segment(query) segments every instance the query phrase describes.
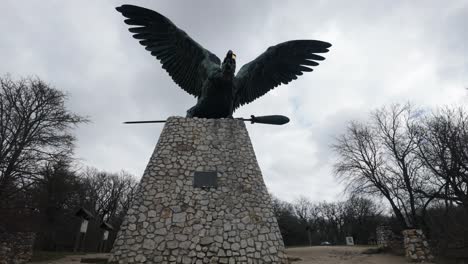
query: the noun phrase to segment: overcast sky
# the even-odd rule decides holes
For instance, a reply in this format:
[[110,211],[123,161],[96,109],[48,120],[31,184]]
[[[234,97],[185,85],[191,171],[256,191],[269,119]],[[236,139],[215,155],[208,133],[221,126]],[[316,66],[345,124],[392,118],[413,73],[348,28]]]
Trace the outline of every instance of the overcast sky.
[[272,193],[282,199],[290,201],[302,195],[316,201],[341,199],[343,187],[334,178],[332,171],[333,155],[329,147],[335,137],[341,133],[349,120],[363,118],[374,109],[388,104],[410,102],[423,107],[468,103],[468,0],[432,1],[313,1],[260,1],[256,0],[230,1],[87,1],[1,0],[0,74],[10,73],[14,78],[35,75],[59,89],[69,93],[68,107],[73,111],[90,117],[92,123],[80,126],[76,131],[77,139],[76,155],[83,164],[109,171],[126,170],[140,178],[158,139],[162,125],[122,125],[122,121],[164,119],[170,116],[185,116],[185,111],[196,103],[195,99],[177,86],[159,64],[129,33],[122,17],[114,8],[122,4],[129,3],[153,9],[166,16],[203,46],[222,59],[230,48],[237,54],[238,69],[274,44],[294,39],[316,39],[333,43],[326,60],[311,73],[307,73],[286,86],[282,86],[237,111],[234,116],[282,114],[290,117],[291,122],[285,126],[247,125],[266,184]]

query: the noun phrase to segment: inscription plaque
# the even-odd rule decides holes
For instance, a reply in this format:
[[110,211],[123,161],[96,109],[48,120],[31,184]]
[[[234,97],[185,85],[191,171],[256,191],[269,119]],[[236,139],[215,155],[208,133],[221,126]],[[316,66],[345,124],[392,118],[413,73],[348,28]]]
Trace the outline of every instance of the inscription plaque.
[[217,172],[195,172],[194,174],[193,187],[196,188],[217,188]]

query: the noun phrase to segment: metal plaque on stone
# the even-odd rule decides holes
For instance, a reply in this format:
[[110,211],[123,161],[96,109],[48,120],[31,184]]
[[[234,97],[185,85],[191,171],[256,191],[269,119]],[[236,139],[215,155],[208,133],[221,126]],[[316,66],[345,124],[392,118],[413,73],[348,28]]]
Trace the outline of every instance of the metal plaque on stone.
[[194,174],[193,187],[196,188],[217,188],[217,172],[195,172]]

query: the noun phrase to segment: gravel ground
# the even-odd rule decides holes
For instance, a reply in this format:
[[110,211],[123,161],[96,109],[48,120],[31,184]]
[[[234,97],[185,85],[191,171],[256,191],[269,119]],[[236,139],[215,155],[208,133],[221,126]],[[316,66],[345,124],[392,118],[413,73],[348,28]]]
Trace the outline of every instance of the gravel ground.
[[[289,257],[297,257],[302,260],[293,262],[292,264],[397,264],[408,263],[404,257],[387,254],[362,254],[363,251],[370,247],[364,247],[358,246],[354,247],[350,246],[317,246],[313,247],[306,247],[288,248],[286,251]],[[78,255],[68,256],[62,259],[58,260],[42,262],[32,262],[29,264],[79,264],[82,257],[90,258],[97,257],[106,257],[110,254],[89,254],[85,255]]]
[[286,251],[289,257],[297,257],[302,260],[293,262],[293,264],[361,264],[395,264],[408,263],[404,257],[387,254],[362,254],[363,251],[370,247],[354,246],[317,246],[313,247],[306,247],[288,248]]
[[81,258],[85,257],[86,258],[106,258],[110,257],[110,254],[88,254],[84,255],[71,255],[61,259],[57,260],[49,261],[35,262],[31,262],[28,264],[77,264],[81,263]]

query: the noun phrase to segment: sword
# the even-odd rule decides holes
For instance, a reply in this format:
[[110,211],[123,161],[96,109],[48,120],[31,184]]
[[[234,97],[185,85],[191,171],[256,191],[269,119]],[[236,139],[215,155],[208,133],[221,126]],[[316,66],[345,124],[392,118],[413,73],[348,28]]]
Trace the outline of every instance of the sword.
[[165,120],[151,120],[149,121],[127,121],[122,123],[125,124],[135,124],[150,123],[164,123],[167,121]]
[[[275,125],[282,125],[287,123],[290,121],[288,117],[280,115],[256,116],[252,115],[250,119],[240,118],[234,118],[243,121],[250,121],[251,123],[252,124],[257,123]],[[167,121],[165,120],[151,120],[149,121],[127,121],[122,123],[127,124],[136,124],[155,123],[164,123]]]

